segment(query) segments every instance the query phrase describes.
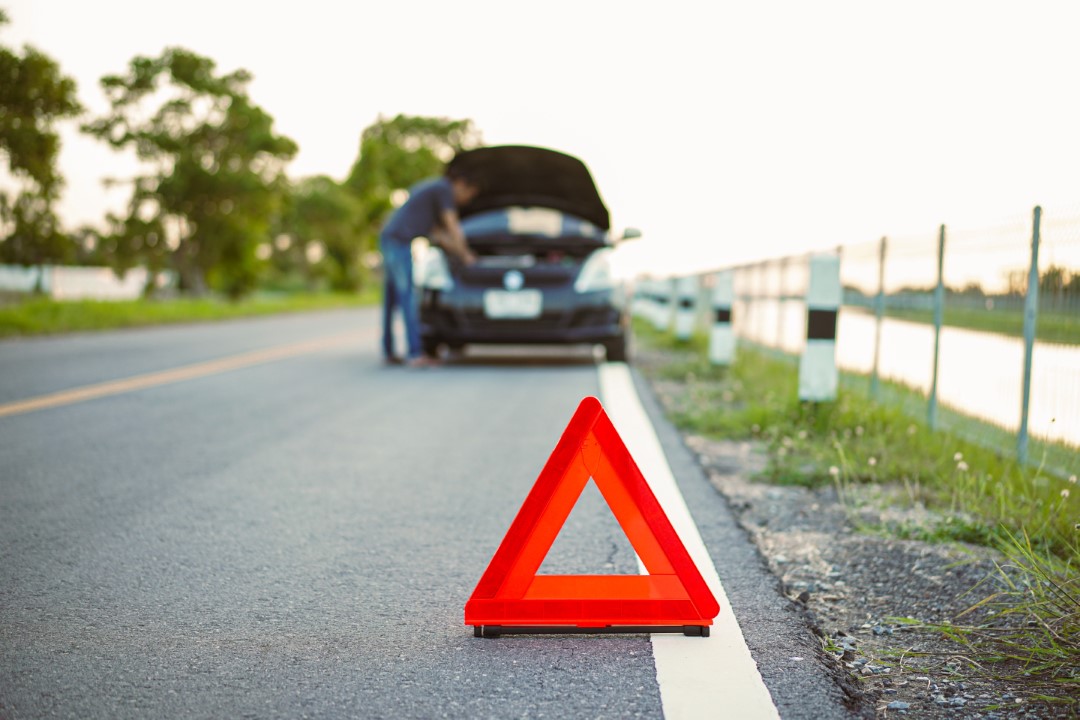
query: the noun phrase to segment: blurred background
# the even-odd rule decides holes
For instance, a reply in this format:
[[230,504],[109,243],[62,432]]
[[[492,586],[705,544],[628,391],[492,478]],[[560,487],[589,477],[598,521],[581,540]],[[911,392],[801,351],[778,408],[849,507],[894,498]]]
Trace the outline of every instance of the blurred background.
[[[374,232],[400,189],[431,171],[459,146],[517,143],[547,146],[578,156],[589,165],[618,227],[640,227],[645,238],[619,250],[621,273],[682,274],[818,249],[935,232],[940,223],[985,228],[1040,204],[1053,213],[1080,200],[1080,110],[1071,91],[1080,53],[1073,37],[1080,9],[1071,2],[998,3],[724,3],[550,2],[539,8],[492,2],[343,4],[318,0],[284,9],[251,2],[192,2],[165,10],[132,0],[103,0],[92,5],[62,0],[4,0],[0,45],[16,60],[33,52],[54,63],[54,79],[71,82],[47,114],[42,104],[23,114],[60,138],[47,185],[56,231],[71,240],[38,241],[34,252],[11,241],[18,189],[41,186],[25,169],[0,162],[7,202],[2,260],[10,264],[90,263],[173,272],[182,288],[242,294],[263,286],[359,288],[372,272]],[[199,125],[220,129],[230,125],[232,148],[205,136],[193,147]],[[22,214],[24,228],[51,229],[40,202]],[[202,72],[205,78],[233,78],[228,88],[184,84]],[[218,232],[200,250],[187,237],[213,226]],[[163,189],[156,185],[187,162],[192,171]]]
[[[613,265],[623,279],[696,278],[701,318],[708,318],[712,271],[736,268],[736,330],[742,339],[797,355],[804,348],[808,254],[838,251],[843,296],[836,361],[846,371],[869,377],[878,396],[897,382],[920,407],[930,397],[934,424],[950,422],[950,408],[1014,435],[1020,429],[1072,452],[1079,440],[1080,390],[1075,353],[1080,337],[1080,107],[1072,93],[1080,48],[1074,41],[1080,7],[1067,1],[1009,4],[912,2],[898,7],[859,2],[665,3],[552,1],[540,9],[487,1],[353,4],[314,1],[285,10],[251,2],[194,1],[166,12],[135,1],[0,0],[0,75],[10,78],[0,95],[0,302],[25,308],[27,297],[256,300],[280,296],[373,302],[380,292],[378,229],[412,184],[439,171],[458,150],[497,144],[541,145],[575,155],[588,164],[619,232],[633,226],[644,236],[618,246]],[[1032,253],[1034,206],[1041,206],[1039,254]],[[16,334],[36,329],[25,312],[10,323]],[[1039,323],[1024,323],[1029,296]]]

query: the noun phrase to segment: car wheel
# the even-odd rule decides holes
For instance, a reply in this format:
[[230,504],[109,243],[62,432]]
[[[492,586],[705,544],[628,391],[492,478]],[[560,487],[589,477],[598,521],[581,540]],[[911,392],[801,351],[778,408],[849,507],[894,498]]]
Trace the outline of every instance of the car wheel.
[[628,362],[627,341],[625,336],[620,336],[617,338],[603,342],[608,362]]

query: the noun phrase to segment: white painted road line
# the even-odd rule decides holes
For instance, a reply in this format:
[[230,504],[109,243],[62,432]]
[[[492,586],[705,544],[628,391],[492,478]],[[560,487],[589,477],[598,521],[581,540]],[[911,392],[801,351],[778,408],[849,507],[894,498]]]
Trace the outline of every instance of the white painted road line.
[[[751,720],[780,718],[778,712],[751,656],[711,559],[676,483],[656,433],[640,401],[628,368],[623,363],[604,363],[599,366],[599,383],[602,404],[696,565],[722,607],[708,638],[656,634],[651,636],[664,716],[669,720],[724,717]],[[644,574],[646,570],[639,560],[640,571]]]

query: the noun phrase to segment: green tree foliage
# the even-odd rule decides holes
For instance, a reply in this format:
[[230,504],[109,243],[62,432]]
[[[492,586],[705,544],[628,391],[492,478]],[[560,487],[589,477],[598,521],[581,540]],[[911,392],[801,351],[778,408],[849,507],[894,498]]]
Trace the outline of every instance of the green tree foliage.
[[[47,56],[30,47],[25,47],[21,54],[0,44],[0,156],[6,156],[7,169],[19,188],[15,193],[0,191],[0,261],[19,263],[28,266],[64,261],[74,253],[74,245],[61,230],[52,209],[64,182],[56,166],[60,141],[54,125],[60,120],[78,115],[82,109],[76,97],[76,86],[73,80],[63,75],[58,65]],[[7,23],[7,15],[0,9],[0,27]]]
[[[1051,264],[1044,270],[1040,270],[1038,279],[1040,299],[1045,302],[1050,298],[1075,300],[1080,299],[1080,271],[1075,271],[1063,266]],[[1008,272],[1007,277],[1008,294],[1021,297],[1027,294],[1030,269],[1018,268]]]
[[1074,272],[1065,267],[1051,264],[1046,270],[1040,273],[1039,282],[1039,289],[1041,294],[1080,297],[1080,272]]
[[286,232],[290,239],[280,251],[289,252],[308,267],[307,276],[326,275],[333,289],[343,291],[357,290],[362,284],[357,225],[361,212],[361,204],[354,194],[344,186],[324,175],[303,179],[294,188],[287,217]]
[[358,156],[345,183],[360,201],[360,213],[357,225],[361,250],[365,251],[376,248],[379,229],[394,206],[392,194],[426,178],[441,173],[446,163],[459,151],[476,147],[482,143],[481,134],[470,119],[458,120],[416,116],[398,115],[390,119],[381,118],[363,131]]
[[254,288],[261,267],[255,249],[269,238],[270,229],[288,188],[283,169],[298,149],[292,139],[273,133],[273,118],[250,100],[246,88],[252,76],[244,69],[218,76],[213,61],[182,48],[169,48],[158,58],[135,57],[124,75],[106,76],[100,81],[112,108],[107,115],[85,125],[83,130],[117,148],[132,148],[148,171],[135,179],[127,216],[110,218],[114,229],[106,241],[119,269],[144,261],[152,267],[170,266],[179,272],[181,288],[199,295],[211,286],[236,298]]

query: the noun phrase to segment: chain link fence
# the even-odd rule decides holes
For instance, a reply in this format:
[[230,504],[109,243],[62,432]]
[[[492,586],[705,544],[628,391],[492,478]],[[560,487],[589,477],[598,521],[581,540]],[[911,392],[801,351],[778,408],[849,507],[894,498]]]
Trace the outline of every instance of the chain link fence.
[[[836,329],[836,360],[845,386],[866,392],[877,401],[901,406],[910,414],[989,446],[1016,453],[1024,462],[1046,465],[1066,474],[1080,474],[1080,204],[1074,207],[1044,212],[1039,208],[992,226],[973,228],[941,226],[920,234],[839,248],[842,301]],[[800,355],[806,346],[809,255],[775,259],[723,270],[734,275],[733,324],[739,340],[791,355]],[[711,317],[708,294],[714,272],[700,277],[697,316],[703,329]]]

